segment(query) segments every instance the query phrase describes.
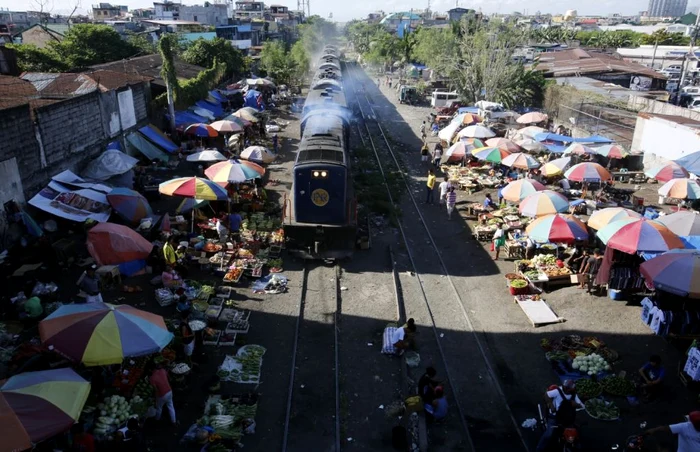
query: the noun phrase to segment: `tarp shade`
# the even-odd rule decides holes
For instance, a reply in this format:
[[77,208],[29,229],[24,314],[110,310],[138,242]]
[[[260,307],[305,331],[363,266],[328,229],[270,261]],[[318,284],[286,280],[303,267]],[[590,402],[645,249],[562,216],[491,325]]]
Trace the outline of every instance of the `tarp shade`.
[[121,150],[121,145],[119,141],[111,141],[107,146],[107,150],[113,149],[120,150]]
[[126,154],[117,149],[109,149],[103,153],[88,164],[86,168],[82,173],[84,177],[91,179],[104,181],[114,176],[123,174],[128,172],[138,163],[137,159]]
[[562,145],[544,144],[548,151],[552,153],[563,153],[567,147],[568,146]]
[[458,113],[467,113],[478,114],[479,112],[479,108],[477,107],[462,107],[458,109]]
[[605,137],[598,135],[594,135],[592,136],[580,138],[574,138],[573,141],[579,143],[585,143],[606,144],[613,143],[614,141],[606,137]]
[[227,101],[226,97],[219,93],[218,91],[213,90],[209,92],[210,96],[219,101],[220,102],[225,102]]
[[[175,121],[176,127],[185,126],[192,124],[199,123],[209,123],[208,119],[194,113],[190,111],[175,111]],[[166,113],[166,117],[169,121],[170,116]]]
[[143,136],[138,133],[130,133],[126,138],[129,144],[144,155],[151,160],[160,160],[167,163],[170,157],[149,141]]
[[172,153],[178,150],[178,146],[174,143],[161,131],[156,127],[150,124],[139,129],[139,132],[151,141],[166,151]]
[[127,262],[121,263],[118,265],[120,274],[127,277],[132,276],[142,271],[146,266],[146,262],[143,258],[138,260],[135,260]]
[[151,243],[129,227],[112,223],[101,223],[88,231],[87,247],[90,254],[99,265],[116,265],[137,260],[145,260],[149,255],[154,247]]
[[546,141],[553,141],[566,143],[570,143],[576,140],[571,137],[547,132],[542,132],[544,133],[539,133],[534,136],[534,139],[541,142]]
[[684,168],[689,172],[697,175],[700,174],[700,152],[694,152],[678,159],[674,161]]
[[196,106],[211,111],[217,119],[218,118],[223,117],[224,113],[223,109],[220,104],[218,105],[214,103],[203,100],[200,100],[195,103]]
[[262,96],[260,92],[256,90],[250,90],[245,94],[244,101],[244,106],[251,107],[259,111],[264,110],[264,106],[262,100]]

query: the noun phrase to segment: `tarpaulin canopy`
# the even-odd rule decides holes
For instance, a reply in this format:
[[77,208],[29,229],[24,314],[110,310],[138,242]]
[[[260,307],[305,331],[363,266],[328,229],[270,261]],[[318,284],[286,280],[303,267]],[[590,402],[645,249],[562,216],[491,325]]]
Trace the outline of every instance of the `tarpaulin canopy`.
[[121,150],[121,145],[119,141],[113,141],[109,143],[108,142],[107,148],[108,150],[113,149]]
[[244,95],[244,100],[245,106],[253,108],[259,111],[265,110],[263,105],[262,96],[260,92],[256,90],[250,90]]
[[223,109],[220,104],[214,103],[204,100],[200,100],[195,103],[196,106],[211,111],[217,119],[218,118],[223,117],[224,113]]
[[178,150],[178,146],[174,143],[161,131],[156,127],[150,124],[139,129],[139,132],[151,141],[166,151],[172,153]]
[[462,107],[457,110],[458,113],[467,113],[478,114],[479,112],[479,108],[477,107]]
[[548,132],[542,132],[535,135],[534,139],[541,142],[548,141],[553,141],[557,142],[570,143],[574,141],[572,137],[556,134]]
[[554,153],[559,154],[564,153],[568,146],[564,145],[546,144],[544,144],[544,146],[550,153]]
[[89,230],[86,244],[89,253],[99,265],[117,265],[123,263],[147,258],[153,249],[153,245],[134,230],[126,226],[110,223],[102,223]]
[[606,137],[598,135],[591,135],[593,136],[578,138],[574,138],[573,141],[576,142],[581,143],[585,143],[606,144],[613,143],[613,140],[610,139]]
[[52,180],[49,184],[30,200],[29,204],[39,209],[57,216],[78,222],[83,222],[89,219],[100,222],[106,222],[111,214],[112,210],[108,203],[105,193],[91,189],[84,189],[72,190],[62,184]]
[[[175,111],[175,121],[176,127],[186,126],[190,124],[207,122],[207,118],[198,115],[193,112],[189,111]],[[165,114],[166,118],[169,120],[170,118],[168,114]]]
[[149,141],[142,135],[134,132],[126,136],[127,141],[131,146],[151,160],[160,160],[167,163],[170,157],[164,152]]
[[209,92],[209,95],[215,99],[220,102],[225,102],[227,101],[226,97],[217,91],[215,90],[213,90]]
[[132,169],[139,161],[135,158],[130,156],[116,149],[109,149],[90,162],[82,173],[84,177],[97,180],[106,180],[114,176],[125,173]]

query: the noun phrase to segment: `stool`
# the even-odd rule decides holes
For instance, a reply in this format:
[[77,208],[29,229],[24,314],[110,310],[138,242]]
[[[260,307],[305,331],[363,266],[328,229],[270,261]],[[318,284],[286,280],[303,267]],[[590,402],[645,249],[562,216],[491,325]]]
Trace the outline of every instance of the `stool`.
[[100,278],[100,282],[103,288],[110,287],[115,284],[121,285],[121,275],[118,266],[114,265],[108,265],[99,267],[96,271],[96,275]]

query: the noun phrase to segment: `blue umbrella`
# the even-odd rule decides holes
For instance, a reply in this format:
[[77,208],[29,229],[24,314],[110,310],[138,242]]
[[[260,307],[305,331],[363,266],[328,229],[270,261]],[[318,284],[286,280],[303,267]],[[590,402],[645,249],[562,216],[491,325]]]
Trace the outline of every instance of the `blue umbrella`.
[[534,139],[541,142],[548,141],[552,141],[568,143],[575,141],[572,137],[565,136],[548,132],[543,132],[535,135]]
[[675,162],[684,168],[689,172],[695,174],[700,174],[700,150],[675,160]]

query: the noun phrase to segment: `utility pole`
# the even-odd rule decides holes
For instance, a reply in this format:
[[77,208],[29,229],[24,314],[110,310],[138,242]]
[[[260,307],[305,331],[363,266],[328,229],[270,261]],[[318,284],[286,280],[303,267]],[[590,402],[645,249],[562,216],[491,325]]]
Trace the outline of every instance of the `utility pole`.
[[653,71],[654,67],[655,59],[658,46],[658,39],[656,39],[653,52],[651,64],[651,68]]
[[683,85],[685,81],[688,64],[691,57],[697,60],[694,49],[698,33],[698,29],[700,24],[700,12],[696,17],[695,23],[691,37],[690,45],[687,53],[683,61],[681,69],[681,75],[677,92],[676,105],[680,104],[680,95]]

